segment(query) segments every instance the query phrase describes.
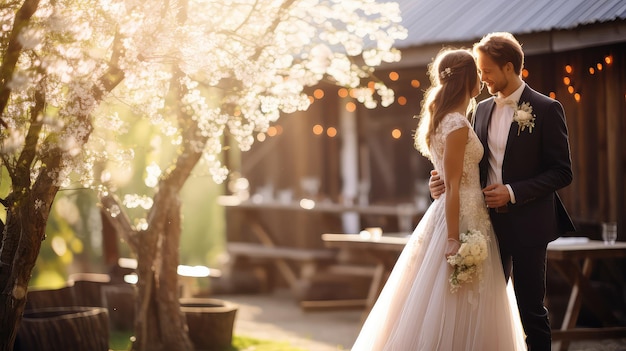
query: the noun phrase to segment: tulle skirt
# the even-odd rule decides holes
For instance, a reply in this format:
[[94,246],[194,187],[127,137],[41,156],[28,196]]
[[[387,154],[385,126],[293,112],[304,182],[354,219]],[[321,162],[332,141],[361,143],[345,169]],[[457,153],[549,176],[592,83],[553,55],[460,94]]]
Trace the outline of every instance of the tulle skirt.
[[436,199],[422,218],[396,263],[379,297],[367,318],[353,347],[352,351],[381,351],[385,350],[402,351],[453,351],[526,350],[523,331],[512,286],[506,284],[503,273],[497,243],[491,224],[487,221],[480,226],[489,239],[489,256],[483,263],[482,277],[464,285],[452,294],[448,280],[452,270],[444,256],[447,237],[444,202]]

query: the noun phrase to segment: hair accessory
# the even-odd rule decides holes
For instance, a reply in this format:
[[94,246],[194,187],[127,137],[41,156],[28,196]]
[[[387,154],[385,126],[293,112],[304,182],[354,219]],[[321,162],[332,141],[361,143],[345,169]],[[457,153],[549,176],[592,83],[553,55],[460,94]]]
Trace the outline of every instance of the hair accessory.
[[440,79],[444,79],[452,75],[452,71],[450,67],[448,67],[446,68],[440,72],[439,77],[440,75]]

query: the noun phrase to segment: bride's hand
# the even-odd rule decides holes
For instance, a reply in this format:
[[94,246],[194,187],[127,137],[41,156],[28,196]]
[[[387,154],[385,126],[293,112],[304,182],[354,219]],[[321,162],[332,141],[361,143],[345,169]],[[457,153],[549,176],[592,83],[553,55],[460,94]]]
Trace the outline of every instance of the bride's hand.
[[435,199],[439,198],[444,192],[445,190],[445,186],[444,182],[440,177],[437,171],[432,169],[430,173],[431,177],[429,179],[429,187],[430,193],[432,198]]
[[445,253],[445,257],[446,259],[450,256],[454,256],[458,251],[461,245],[459,241],[459,240],[452,238],[448,238],[447,240]]

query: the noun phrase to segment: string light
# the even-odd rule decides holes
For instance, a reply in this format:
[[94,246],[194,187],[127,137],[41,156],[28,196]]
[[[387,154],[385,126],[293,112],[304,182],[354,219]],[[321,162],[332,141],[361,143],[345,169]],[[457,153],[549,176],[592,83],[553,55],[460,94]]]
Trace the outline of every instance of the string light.
[[391,134],[394,139],[398,139],[400,138],[402,134],[401,130],[397,128],[392,130]]
[[348,112],[354,112],[356,109],[356,105],[355,103],[350,101],[346,103],[345,108]]
[[389,76],[390,80],[395,81],[397,81],[399,78],[399,74],[397,72],[393,71],[389,73]]
[[421,86],[421,82],[419,80],[415,79],[414,78],[411,82],[411,86],[414,88],[419,88]]
[[607,65],[611,65],[613,61],[613,59],[611,55],[607,55],[604,59],[604,60]]
[[568,77],[564,77],[563,79],[563,83],[567,86],[569,86],[571,82],[570,78]]
[[317,124],[313,126],[313,134],[317,135],[321,135],[323,133],[324,129],[321,125]]
[[575,93],[574,96],[574,98],[576,102],[580,102],[581,96],[579,93]]
[[602,71],[603,67],[604,66],[600,63],[599,62],[596,66],[596,67],[598,71]]
[[321,99],[323,98],[325,94],[323,90],[321,89],[316,89],[313,94],[313,96],[317,99]]
[[565,71],[569,74],[571,74],[573,70],[572,66],[570,65],[566,65],[565,67]]
[[522,76],[523,78],[527,78],[529,76],[529,72],[528,70],[524,68],[522,71]]
[[348,90],[345,88],[340,88],[338,91],[338,96],[342,98],[346,98],[348,95]]
[[567,89],[570,94],[573,94],[574,92],[574,87],[572,86],[568,86],[568,87]]
[[399,96],[397,99],[398,104],[402,106],[406,105],[407,102],[407,98],[403,96]]
[[337,134],[337,129],[333,127],[329,127],[327,130],[327,135],[332,138],[333,136],[334,138]]
[[556,99],[556,95],[555,92],[550,92],[549,95],[550,98],[555,99]]
[[276,136],[278,133],[278,131],[276,127],[274,126],[270,126],[267,131],[267,135],[270,137]]
[[256,137],[259,142],[262,142],[266,140],[266,134],[264,133],[259,133],[258,132],[257,137]]
[[590,67],[589,70],[589,72],[592,76],[595,72],[595,68],[594,67]]

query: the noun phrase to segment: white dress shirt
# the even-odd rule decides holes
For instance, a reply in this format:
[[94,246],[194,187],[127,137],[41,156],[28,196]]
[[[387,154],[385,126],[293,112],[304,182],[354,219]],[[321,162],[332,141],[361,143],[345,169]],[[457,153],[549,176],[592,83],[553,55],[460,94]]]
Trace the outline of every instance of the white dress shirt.
[[[514,112],[517,107],[520,98],[526,84],[522,83],[519,88],[510,95],[506,97],[498,96],[506,100],[511,100],[507,103],[503,104],[496,104],[492,113],[492,117],[488,129],[488,139],[489,153],[488,158],[489,164],[487,184],[503,184],[502,175],[502,165],[510,128],[513,122]],[[515,203],[515,196],[509,184],[506,184],[510,194],[511,199],[511,203]]]

